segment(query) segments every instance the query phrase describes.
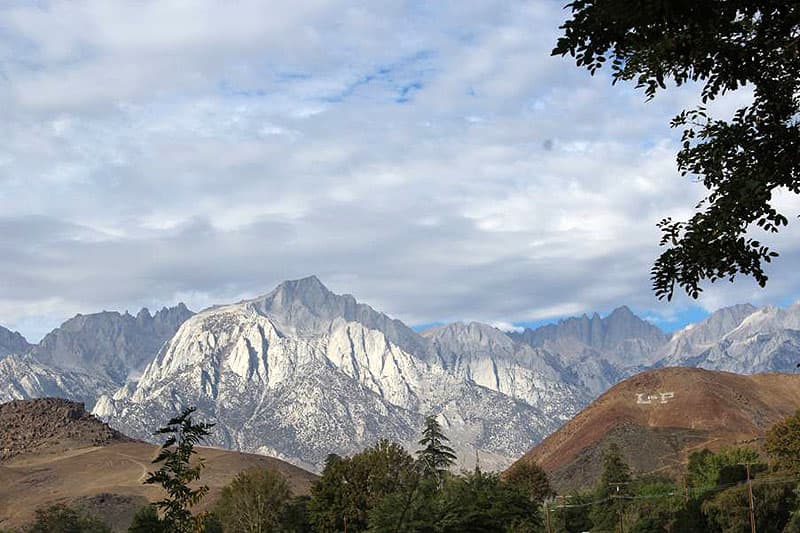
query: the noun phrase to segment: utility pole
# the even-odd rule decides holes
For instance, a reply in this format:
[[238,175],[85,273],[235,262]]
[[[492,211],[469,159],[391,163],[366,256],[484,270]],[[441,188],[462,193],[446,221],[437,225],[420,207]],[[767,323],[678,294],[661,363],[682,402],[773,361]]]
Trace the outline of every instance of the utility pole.
[[548,533],[552,533],[552,531],[550,521],[550,516],[548,504],[548,500],[546,498],[544,501],[545,520],[546,532]]
[[619,521],[619,533],[624,533],[623,521],[622,504],[622,496],[618,493],[620,493],[620,486],[627,485],[627,482],[613,482],[608,484],[615,487],[615,495],[612,496],[612,498],[619,500],[617,508],[618,515]]
[[684,496],[684,500],[685,504],[688,504],[689,500],[688,480],[688,476],[684,474],[683,480]]
[[747,482],[748,486],[749,506],[749,513],[751,529],[751,533],[756,533],[756,529],[754,511],[754,504],[752,488],[752,480],[750,474],[750,467],[752,463],[737,463],[746,467]]

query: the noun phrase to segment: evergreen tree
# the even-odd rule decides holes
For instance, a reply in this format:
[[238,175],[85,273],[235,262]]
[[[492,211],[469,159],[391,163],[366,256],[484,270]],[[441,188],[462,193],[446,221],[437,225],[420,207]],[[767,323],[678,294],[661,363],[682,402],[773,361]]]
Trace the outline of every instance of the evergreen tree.
[[595,499],[604,500],[602,504],[593,506],[590,514],[594,529],[601,531],[613,531],[619,527],[620,516],[624,511],[624,502],[622,498],[627,492],[626,488],[631,479],[630,469],[622,456],[620,448],[616,443],[611,443],[605,451],[603,459],[603,471],[595,492]]
[[278,472],[263,467],[240,472],[229,485],[223,488],[219,500],[216,505],[214,513],[225,526],[226,530],[238,533],[264,533],[282,529],[281,523],[291,498],[291,491],[285,478]]
[[417,451],[418,459],[422,468],[426,475],[440,477],[442,473],[448,470],[455,463],[456,457],[454,451],[447,443],[450,439],[443,433],[442,429],[435,416],[430,415],[425,418],[425,424],[422,435],[422,439],[418,443],[425,448]]
[[194,447],[210,434],[210,430],[215,424],[194,423],[191,416],[195,408],[185,408],[181,415],[168,421],[167,425],[157,430],[154,435],[168,435],[157,457],[153,460],[154,464],[162,464],[158,470],[149,474],[144,484],[158,484],[167,492],[167,496],[155,504],[163,513],[162,521],[168,531],[176,533],[186,533],[202,530],[204,516],[192,516],[191,507],[199,503],[209,490],[207,486],[191,488],[190,484],[198,480],[204,465],[203,459],[198,459],[193,466],[191,460],[196,451]]

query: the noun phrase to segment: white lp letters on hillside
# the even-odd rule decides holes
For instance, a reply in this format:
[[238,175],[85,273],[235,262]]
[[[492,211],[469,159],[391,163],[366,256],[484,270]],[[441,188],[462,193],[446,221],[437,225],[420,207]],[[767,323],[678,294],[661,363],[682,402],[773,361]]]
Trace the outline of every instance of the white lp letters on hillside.
[[674,398],[674,392],[660,392],[662,393],[654,394],[639,393],[636,395],[637,399],[637,404],[651,404],[655,403],[666,404],[670,399]]

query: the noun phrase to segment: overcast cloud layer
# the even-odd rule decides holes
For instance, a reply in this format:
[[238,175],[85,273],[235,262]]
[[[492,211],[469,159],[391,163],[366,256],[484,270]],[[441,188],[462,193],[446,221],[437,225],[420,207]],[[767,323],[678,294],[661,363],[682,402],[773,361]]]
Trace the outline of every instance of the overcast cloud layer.
[[[565,59],[548,56],[565,15],[558,2],[270,2],[202,2],[168,1],[127,3],[100,0],[80,2],[5,2],[0,11],[0,323],[36,339],[74,313],[186,302],[193,309],[265,293],[282,280],[316,273],[332,290],[348,293],[411,324],[474,319],[496,323],[531,322],[628,304],[660,324],[679,323],[693,302],[657,303],[649,288],[649,267],[658,253],[656,221],[666,216],[687,217],[704,190],[676,172],[677,133],[668,129],[669,118],[694,101],[694,90],[671,90],[648,103],[630,87],[611,87],[606,74],[592,78]],[[711,287],[697,305],[706,310],[741,301],[785,303],[800,293],[797,221],[776,240],[782,255],[764,292],[750,280]],[[723,114],[748,98],[745,92],[720,105]],[[798,201],[782,198],[788,216],[798,213]]]

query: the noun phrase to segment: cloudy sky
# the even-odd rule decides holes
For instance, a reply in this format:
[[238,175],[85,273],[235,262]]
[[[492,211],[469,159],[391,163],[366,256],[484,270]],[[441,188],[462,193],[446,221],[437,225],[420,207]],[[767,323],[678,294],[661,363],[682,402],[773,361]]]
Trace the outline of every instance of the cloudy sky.
[[[800,281],[794,273],[800,254],[797,221],[775,241],[782,255],[764,292],[750,280],[711,287],[699,302],[657,303],[649,288],[649,268],[658,253],[656,221],[666,216],[688,217],[703,187],[678,175],[674,161],[678,134],[667,127],[672,116],[695,101],[696,89],[670,90],[649,103],[631,87],[611,86],[607,75],[591,77],[568,60],[549,56],[565,14],[560,2],[280,1],[34,2],[0,2],[0,324],[17,329],[34,341],[73,313],[158,307],[183,300],[193,309],[265,293],[281,280],[316,274],[334,291],[347,293],[411,324],[476,319],[499,324],[535,323],[626,304],[668,330],[726,304],[743,301],[784,304],[800,295]],[[746,91],[719,104],[722,114],[747,100]],[[788,216],[800,212],[796,199],[780,198]]]

